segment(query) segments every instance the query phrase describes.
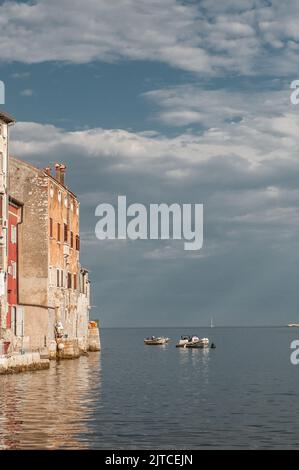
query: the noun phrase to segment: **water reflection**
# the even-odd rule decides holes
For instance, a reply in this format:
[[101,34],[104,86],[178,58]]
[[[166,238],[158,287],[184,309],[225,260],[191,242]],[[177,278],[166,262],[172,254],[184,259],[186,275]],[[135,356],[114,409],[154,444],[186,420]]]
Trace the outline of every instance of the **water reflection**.
[[179,353],[180,365],[187,370],[189,375],[191,371],[187,368],[190,368],[195,371],[200,377],[201,385],[208,383],[209,379],[209,370],[210,352],[209,348],[179,348]]
[[[50,371],[45,371],[0,377],[0,449],[37,448],[49,449],[66,448],[85,448],[90,437],[91,427],[86,426],[93,418],[95,410],[101,400],[101,365],[100,354],[94,353],[87,357],[83,357],[79,360],[64,361],[60,363],[52,362]],[[93,401],[96,392],[97,404]]]
[[178,350],[180,354],[180,360],[181,364],[187,363],[191,360],[193,365],[195,366],[199,363],[206,366],[208,365],[210,349],[208,348],[178,348]]

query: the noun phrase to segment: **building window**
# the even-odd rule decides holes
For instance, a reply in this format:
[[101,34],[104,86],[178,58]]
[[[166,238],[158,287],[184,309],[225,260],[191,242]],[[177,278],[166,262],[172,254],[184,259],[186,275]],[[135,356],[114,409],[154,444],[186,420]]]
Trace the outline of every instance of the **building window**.
[[72,274],[70,273],[68,273],[68,289],[72,289]]
[[11,242],[12,244],[16,244],[17,242],[17,227],[13,225],[11,227]]
[[74,290],[77,290],[77,276],[78,275],[74,274],[74,287],[73,285]]
[[13,279],[16,279],[17,277],[17,263],[13,261],[12,264],[12,275]]
[[64,242],[67,243],[68,241],[68,228],[67,224],[64,224]]
[[77,234],[76,239],[76,250],[79,251],[80,251],[80,238]]
[[61,196],[61,191],[58,191],[58,202],[61,203],[62,195]]
[[17,334],[17,311],[15,306],[12,306],[12,316],[13,330],[15,337]]
[[85,294],[86,281],[86,277],[84,273],[82,271],[81,274],[81,279],[80,292],[84,294]]
[[50,226],[49,230],[50,232],[50,238],[53,238],[53,220],[51,217],[49,220]]
[[57,227],[57,241],[59,241],[60,243],[61,239],[61,226],[58,222]]
[[71,248],[73,248],[74,242],[74,238],[72,230],[70,233],[70,244]]
[[61,279],[61,285],[60,283],[61,287],[64,287],[64,274],[63,270],[60,271]]
[[14,332],[15,336],[19,336],[20,337],[24,335],[24,311],[22,307],[17,307],[13,306],[12,309],[12,315],[14,326]]
[[60,287],[60,271],[61,270],[57,269],[57,287]]
[[54,188],[51,184],[50,191],[50,197],[53,198],[54,196]]

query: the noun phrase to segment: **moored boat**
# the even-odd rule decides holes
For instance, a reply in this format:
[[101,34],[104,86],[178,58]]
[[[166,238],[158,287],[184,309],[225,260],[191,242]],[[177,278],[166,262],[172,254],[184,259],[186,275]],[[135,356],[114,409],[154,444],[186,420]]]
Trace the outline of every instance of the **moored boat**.
[[148,338],[146,338],[144,339],[144,343],[147,345],[161,345],[166,344],[169,340],[169,338],[165,337],[158,337],[152,336]]
[[209,339],[207,338],[200,338],[194,335],[192,336],[186,335],[182,335],[178,343],[177,342],[176,347],[189,348],[201,348],[208,347],[209,343]]

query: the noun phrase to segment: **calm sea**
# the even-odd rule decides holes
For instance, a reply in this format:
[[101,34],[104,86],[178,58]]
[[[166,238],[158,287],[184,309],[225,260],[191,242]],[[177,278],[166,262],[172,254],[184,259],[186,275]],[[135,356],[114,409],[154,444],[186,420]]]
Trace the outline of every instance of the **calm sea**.
[[[52,363],[50,371],[45,371],[0,377],[0,449],[44,449],[73,448],[122,449],[277,448],[299,448],[299,367],[290,364],[290,342],[294,339],[299,339],[299,329],[277,328],[216,328],[160,329],[102,329],[102,352],[91,354],[78,360]],[[187,350],[174,348],[179,335],[189,333],[209,337],[218,347],[214,350]],[[142,338],[152,334],[162,334],[170,336],[173,341],[165,346],[145,346]]]

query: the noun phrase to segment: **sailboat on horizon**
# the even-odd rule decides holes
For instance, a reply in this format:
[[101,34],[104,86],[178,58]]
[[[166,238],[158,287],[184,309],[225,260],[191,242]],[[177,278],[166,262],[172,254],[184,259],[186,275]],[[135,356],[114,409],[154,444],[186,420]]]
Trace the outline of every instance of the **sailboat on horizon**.
[[213,321],[213,317],[211,317],[210,326],[212,329],[214,326]]

